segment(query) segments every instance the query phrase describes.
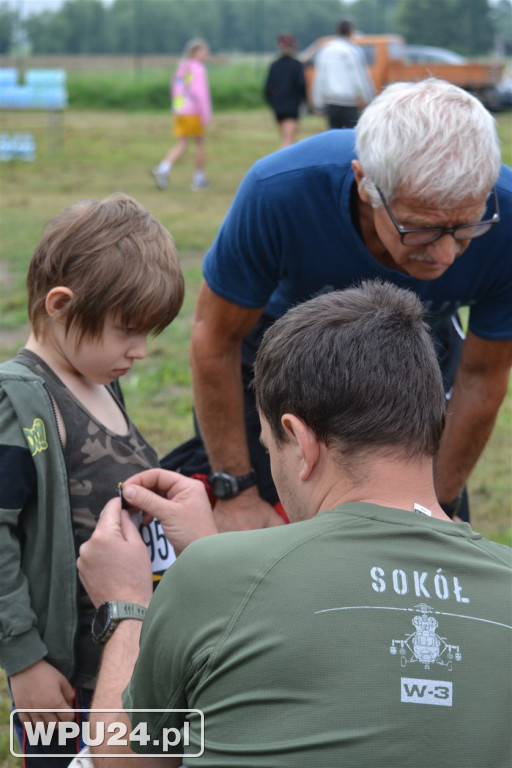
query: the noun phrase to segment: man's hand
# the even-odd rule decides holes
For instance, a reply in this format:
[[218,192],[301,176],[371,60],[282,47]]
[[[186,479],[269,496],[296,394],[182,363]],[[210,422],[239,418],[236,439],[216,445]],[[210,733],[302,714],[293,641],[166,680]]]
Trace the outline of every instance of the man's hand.
[[246,530],[276,526],[284,524],[284,520],[274,508],[260,497],[256,489],[251,488],[228,500],[218,500],[214,508],[214,517],[218,530],[222,532],[240,530]]
[[204,484],[200,481],[164,469],[152,469],[140,473],[127,479],[123,484],[123,496],[132,507],[143,510],[146,515],[158,518],[166,537],[171,543],[178,556],[193,540],[218,533]]
[[80,547],[77,565],[80,578],[96,608],[103,602],[115,600],[133,602],[148,606],[152,595],[152,570],[147,548],[127,511],[121,509],[121,500],[116,498],[109,501],[103,509],[96,527],[90,539]]
[[10,677],[12,695],[16,708],[23,709],[69,709],[69,715],[67,712],[19,713],[19,717],[22,723],[30,722],[34,724],[39,721],[43,722],[47,725],[51,721],[73,721],[75,716],[71,710],[74,706],[74,689],[61,672],[44,660],[40,660],[30,667]]

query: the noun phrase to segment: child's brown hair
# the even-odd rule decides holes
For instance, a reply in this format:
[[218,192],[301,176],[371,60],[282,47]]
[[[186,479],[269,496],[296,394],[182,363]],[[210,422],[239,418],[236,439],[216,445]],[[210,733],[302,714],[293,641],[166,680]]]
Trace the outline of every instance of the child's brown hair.
[[95,339],[101,336],[107,314],[112,313],[126,326],[155,334],[160,333],[178,314],[184,298],[184,283],[174,242],[170,234],[158,220],[129,196],[118,194],[102,200],[85,200],[70,206],[48,222],[32,257],[27,277],[29,319],[36,337],[42,333],[47,316],[45,305],[46,297],[52,288],[64,285],[74,293],[66,309],[66,332],[75,325],[79,341],[85,336]]

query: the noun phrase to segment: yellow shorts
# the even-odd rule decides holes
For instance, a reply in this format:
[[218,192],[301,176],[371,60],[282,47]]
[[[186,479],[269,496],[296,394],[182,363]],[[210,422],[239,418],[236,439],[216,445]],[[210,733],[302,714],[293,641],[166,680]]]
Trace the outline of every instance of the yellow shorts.
[[177,138],[189,138],[204,136],[204,129],[199,115],[174,115],[173,126],[173,135]]

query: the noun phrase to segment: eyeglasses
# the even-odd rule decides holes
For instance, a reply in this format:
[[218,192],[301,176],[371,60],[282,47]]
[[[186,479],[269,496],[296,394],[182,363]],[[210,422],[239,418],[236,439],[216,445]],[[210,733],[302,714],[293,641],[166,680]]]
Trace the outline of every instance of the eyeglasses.
[[439,227],[430,227],[414,229],[408,229],[399,224],[395,218],[381,190],[377,186],[376,188],[386,211],[399,234],[402,244],[409,246],[417,246],[426,245],[435,242],[446,234],[450,234],[454,239],[463,241],[477,238],[485,234],[496,224],[500,222],[500,218],[497,193],[494,185],[492,189],[494,197],[495,212],[491,219],[481,221],[472,223],[461,224],[451,228]]

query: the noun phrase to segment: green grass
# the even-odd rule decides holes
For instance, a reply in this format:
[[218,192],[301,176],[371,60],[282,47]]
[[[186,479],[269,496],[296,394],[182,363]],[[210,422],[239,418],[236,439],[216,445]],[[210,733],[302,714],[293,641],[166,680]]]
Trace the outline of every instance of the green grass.
[[[132,69],[99,68],[92,73],[88,70],[84,71],[70,71],[67,80],[69,103],[72,108],[112,110],[118,109],[131,111],[156,109],[169,112],[169,79],[176,65],[171,63],[168,67]],[[266,65],[248,61],[222,63],[209,63],[208,72],[213,101],[217,111],[229,109],[251,109],[264,106],[263,85],[266,73]]]
[[[151,340],[149,358],[135,367],[122,383],[132,418],[161,455],[192,434],[192,403],[188,365],[188,343],[194,306],[201,277],[201,258],[211,243],[246,170],[258,158],[278,148],[277,130],[267,109],[216,112],[208,137],[208,172],[213,189],[202,194],[189,191],[193,165],[191,152],[173,171],[170,189],[164,192],[157,190],[149,171],[171,144],[169,113],[69,110],[64,114],[61,149],[51,151],[57,137],[49,131],[45,113],[0,113],[0,132],[31,132],[37,141],[38,155],[35,163],[0,163],[0,361],[9,358],[24,343],[27,334],[24,283],[27,266],[44,223],[69,203],[88,197],[102,197],[120,190],[132,195],[167,226],[176,240],[186,281],[186,301],[178,318],[162,335]],[[488,537],[509,544],[512,538],[511,514],[512,392],[510,388],[492,437],[470,481],[474,527]],[[4,677],[0,673],[0,768],[10,768],[21,764],[8,756],[8,705]],[[497,116],[506,162],[512,163],[511,113]],[[309,116],[301,122],[301,137],[320,131],[325,125],[319,117]]]

